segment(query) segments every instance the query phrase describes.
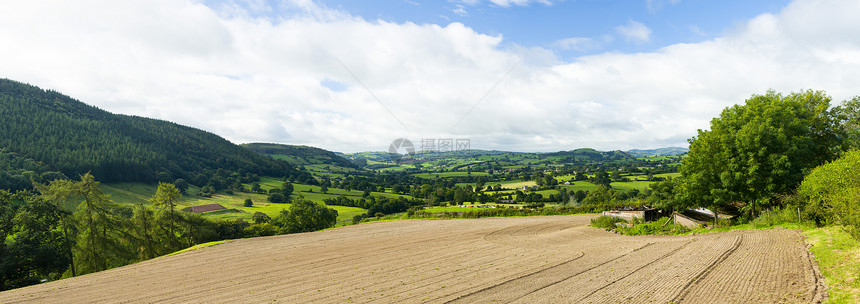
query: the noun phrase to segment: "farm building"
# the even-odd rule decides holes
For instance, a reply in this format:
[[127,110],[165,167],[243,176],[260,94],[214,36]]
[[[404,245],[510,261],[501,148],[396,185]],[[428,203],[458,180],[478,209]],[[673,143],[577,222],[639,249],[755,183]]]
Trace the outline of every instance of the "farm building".
[[194,206],[186,208],[188,212],[189,211],[193,213],[202,213],[221,210],[225,210],[226,208],[219,204],[208,204],[206,205],[202,205]]
[[702,221],[685,215],[674,211],[673,216],[673,220],[675,224],[683,226],[691,229],[695,228],[699,228],[707,225],[709,222]]
[[625,208],[608,211],[604,211],[602,215],[607,216],[623,219],[630,221],[635,217],[647,221],[652,221],[658,219],[662,213],[658,210],[653,208],[645,207],[629,207]]
[[[708,209],[702,208],[698,208],[694,209],[689,209],[680,213],[676,212],[673,214],[673,218],[677,224],[679,224],[689,228],[695,228],[707,226],[711,226],[714,222],[714,212]],[[720,219],[731,219],[732,215],[717,213],[717,217]]]

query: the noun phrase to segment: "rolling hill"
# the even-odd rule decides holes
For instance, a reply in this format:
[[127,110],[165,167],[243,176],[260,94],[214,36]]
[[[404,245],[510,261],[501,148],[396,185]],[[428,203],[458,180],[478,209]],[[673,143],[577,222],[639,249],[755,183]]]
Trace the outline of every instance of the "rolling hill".
[[24,176],[26,172],[58,171],[72,178],[89,171],[100,180],[107,182],[150,182],[158,180],[171,181],[179,177],[192,182],[200,175],[213,175],[216,171],[275,176],[309,175],[287,163],[258,154],[234,144],[217,135],[201,130],[166,121],[141,117],[114,114],[89,105],[57,92],[6,79],[0,79],[0,146],[5,156],[1,167],[8,176]]
[[650,149],[642,150],[638,149],[634,149],[626,151],[626,152],[634,157],[638,157],[659,156],[675,156],[682,155],[688,152],[689,150],[688,148],[678,147],[665,147],[667,148]]
[[539,154],[543,157],[558,157],[564,162],[572,163],[593,162],[603,162],[618,161],[631,160],[634,158],[622,151],[617,150],[613,151],[599,151],[589,148],[574,149],[576,150]]
[[269,156],[273,158],[283,160],[295,166],[309,165],[314,164],[323,164],[334,165],[347,168],[359,169],[354,164],[345,158],[340,156],[333,152],[315,147],[305,146],[291,145],[268,143],[249,143],[240,145],[245,148],[258,153]]

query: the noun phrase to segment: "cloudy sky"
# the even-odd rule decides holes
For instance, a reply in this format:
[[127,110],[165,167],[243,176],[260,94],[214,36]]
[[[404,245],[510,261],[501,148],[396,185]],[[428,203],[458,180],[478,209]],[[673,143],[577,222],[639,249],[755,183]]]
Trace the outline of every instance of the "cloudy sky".
[[786,92],[808,89],[826,90],[837,102],[860,94],[860,0],[733,1],[655,0],[632,1],[476,0],[425,1],[417,0],[358,1],[353,0],[231,1],[156,0],[140,1],[79,1],[6,1],[0,5],[0,76],[55,90],[111,112],[163,119],[210,131],[237,143],[268,142],[309,145],[342,152],[385,150],[394,139],[471,139],[471,148],[522,151],[555,151],[589,147],[605,150],[682,146],[724,108],[771,89]]

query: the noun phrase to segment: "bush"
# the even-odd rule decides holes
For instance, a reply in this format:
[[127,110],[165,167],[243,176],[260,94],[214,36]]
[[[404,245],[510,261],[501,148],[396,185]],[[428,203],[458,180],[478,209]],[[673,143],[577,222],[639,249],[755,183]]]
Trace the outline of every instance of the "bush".
[[604,215],[591,220],[591,226],[608,230],[612,230],[617,228],[616,223],[627,223],[627,221],[623,219],[613,217]]
[[245,237],[249,237],[268,236],[277,235],[279,231],[279,228],[275,226],[268,223],[259,223],[250,226],[244,229]]
[[281,204],[286,203],[288,202],[285,196],[281,193],[276,192],[268,195],[268,201],[272,203],[277,203]]
[[816,223],[832,223],[845,225],[845,229],[855,238],[860,239],[860,204],[860,156],[860,150],[853,150],[846,153],[840,158],[830,163],[815,168],[803,181],[799,189],[799,194],[809,199],[809,203],[805,209],[816,216]]
[[634,222],[632,227],[619,227],[618,231],[625,235],[668,235],[681,233],[689,231],[688,229],[682,226],[669,223],[670,219],[669,217],[663,217],[655,221],[649,222],[643,222],[637,219]]
[[780,224],[789,223],[799,223],[800,221],[798,217],[797,209],[787,208],[783,209],[775,208],[770,210],[766,210],[751,222],[752,225],[756,227],[768,227]]
[[246,207],[252,207],[253,205],[253,201],[249,198],[245,200],[243,206]]
[[257,224],[268,223],[271,219],[267,214],[257,211],[259,212],[255,212],[252,216],[252,219],[256,225]]

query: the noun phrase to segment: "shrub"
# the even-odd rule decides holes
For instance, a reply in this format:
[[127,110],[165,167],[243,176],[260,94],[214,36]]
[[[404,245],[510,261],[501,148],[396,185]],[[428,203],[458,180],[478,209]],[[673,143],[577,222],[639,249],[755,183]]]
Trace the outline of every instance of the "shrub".
[[770,210],[766,210],[751,222],[752,225],[756,227],[768,227],[780,224],[789,223],[796,223],[800,222],[798,217],[797,210],[793,210],[792,208],[778,209],[780,208],[775,208]]
[[243,206],[246,207],[252,207],[253,205],[253,203],[251,199],[249,198],[245,200]]
[[275,226],[268,223],[259,223],[257,224],[251,225],[244,229],[245,236],[249,237],[266,236],[270,236],[278,234],[279,228]]
[[817,222],[844,224],[848,232],[854,237],[860,239],[860,200],[860,154],[860,150],[853,150],[846,153],[840,158],[830,163],[815,168],[803,181],[799,189],[799,194],[808,199],[807,212],[814,214],[818,217]]
[[612,230],[617,228],[616,223],[627,223],[627,221],[623,219],[613,217],[604,215],[591,220],[591,226],[608,230]]
[[278,204],[286,203],[288,202],[285,196],[281,193],[276,192],[268,195],[268,201],[272,203],[280,203]]
[[686,232],[688,229],[682,226],[670,223],[670,217],[663,217],[655,221],[649,222],[643,222],[638,219],[634,220],[632,227],[619,227],[618,231],[625,235],[668,235]]

